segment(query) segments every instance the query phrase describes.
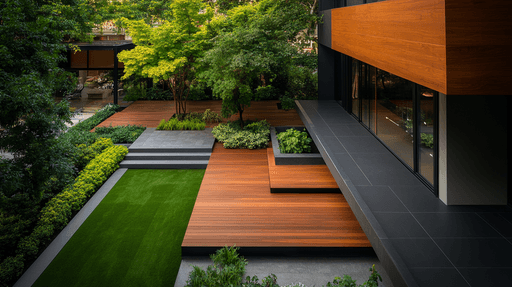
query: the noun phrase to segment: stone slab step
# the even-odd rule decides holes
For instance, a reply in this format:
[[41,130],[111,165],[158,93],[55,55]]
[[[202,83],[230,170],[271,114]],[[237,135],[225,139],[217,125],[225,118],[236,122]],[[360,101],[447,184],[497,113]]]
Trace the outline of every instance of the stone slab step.
[[142,153],[136,152],[138,153],[128,153],[125,158],[125,160],[209,160],[211,153]]
[[162,147],[155,148],[151,147],[133,147],[133,144],[129,149],[129,153],[211,153],[213,148],[213,145],[211,148],[197,147],[168,147],[170,148]]
[[123,160],[120,164],[120,168],[143,169],[206,169],[208,164],[208,160]]

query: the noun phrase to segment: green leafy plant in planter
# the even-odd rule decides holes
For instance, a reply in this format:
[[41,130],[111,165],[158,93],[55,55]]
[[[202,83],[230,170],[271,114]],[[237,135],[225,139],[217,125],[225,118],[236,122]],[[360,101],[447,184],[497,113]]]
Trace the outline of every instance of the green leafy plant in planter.
[[168,120],[170,121],[166,121],[163,118],[157,128],[157,130],[204,130],[205,128],[205,122],[201,120],[197,119],[185,119],[181,121],[176,118],[172,118]]
[[434,142],[433,135],[431,134],[422,133],[420,134],[421,138],[421,143],[428,147],[429,148],[433,148],[434,146]]
[[224,148],[243,148],[254,149],[267,147],[270,131],[270,125],[265,120],[249,123],[251,121],[246,121],[246,124],[242,130],[238,121],[233,122],[222,123],[212,129],[212,133],[217,140],[223,143]]
[[303,132],[293,129],[289,129],[284,132],[279,133],[277,136],[279,143],[279,148],[282,153],[298,153],[311,152],[311,145],[312,139],[308,137],[308,135],[304,128]]
[[286,96],[283,96],[281,99],[281,105],[282,109],[286,110],[290,110],[295,108],[295,103],[294,99]]

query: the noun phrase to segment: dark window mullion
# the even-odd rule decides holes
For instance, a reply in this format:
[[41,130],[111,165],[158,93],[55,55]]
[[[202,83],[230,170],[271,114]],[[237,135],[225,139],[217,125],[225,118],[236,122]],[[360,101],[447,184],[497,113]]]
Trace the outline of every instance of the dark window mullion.
[[413,103],[412,101],[413,109],[413,169],[415,172],[419,172],[419,162],[420,156],[419,156],[421,140],[420,133],[420,128],[419,124],[421,123],[421,115],[420,106],[419,91],[418,93],[419,87],[417,84],[412,84],[414,85],[413,90]]

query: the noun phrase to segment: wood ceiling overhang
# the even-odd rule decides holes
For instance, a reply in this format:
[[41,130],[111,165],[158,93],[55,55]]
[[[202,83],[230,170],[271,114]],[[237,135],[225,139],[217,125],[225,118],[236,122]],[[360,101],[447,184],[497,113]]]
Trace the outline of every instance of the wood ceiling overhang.
[[330,48],[412,81],[448,95],[512,95],[512,26],[509,17],[512,10],[512,1],[447,0],[388,0],[382,2],[332,9],[324,20],[330,21],[331,40]]

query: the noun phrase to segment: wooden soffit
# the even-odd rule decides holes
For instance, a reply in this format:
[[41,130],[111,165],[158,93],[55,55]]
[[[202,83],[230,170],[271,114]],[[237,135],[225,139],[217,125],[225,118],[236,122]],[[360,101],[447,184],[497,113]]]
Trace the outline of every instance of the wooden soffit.
[[512,95],[511,82],[512,29],[507,17],[508,11],[512,11],[512,1],[494,2],[490,8],[486,1],[468,0],[388,0],[369,4],[334,9],[330,10],[331,48],[342,53],[417,83],[446,94],[471,95]]

